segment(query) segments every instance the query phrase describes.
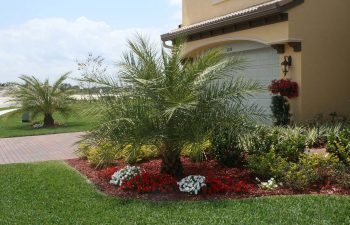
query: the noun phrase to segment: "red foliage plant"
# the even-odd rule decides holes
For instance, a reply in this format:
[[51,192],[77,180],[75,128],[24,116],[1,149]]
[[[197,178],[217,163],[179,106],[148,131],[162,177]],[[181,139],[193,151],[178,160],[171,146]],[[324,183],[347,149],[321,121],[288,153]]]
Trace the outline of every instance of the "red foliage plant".
[[121,186],[119,188],[124,191],[136,191],[139,193],[170,193],[177,189],[177,184],[174,178],[169,175],[163,174],[150,174],[146,172],[144,172],[127,181],[123,182]]
[[206,186],[202,188],[202,192],[205,194],[221,194],[230,192],[237,193],[247,193],[251,190],[253,186],[245,181],[243,180],[235,180],[229,177],[206,177]]
[[298,97],[299,93],[299,91],[298,84],[288,79],[281,79],[279,80],[273,80],[271,85],[269,86],[269,90],[274,94],[279,94],[282,96],[290,98],[294,98]]
[[[170,175],[146,172],[142,172],[131,179],[123,182],[119,189],[123,191],[127,191],[136,192],[140,194],[151,193],[171,193],[179,189],[175,179]],[[253,186],[249,184],[245,181],[241,179],[233,178],[229,176],[216,176],[210,175],[206,177],[206,186],[201,189],[202,193],[209,195],[213,194],[236,193],[247,193],[251,190]],[[99,177],[107,181],[111,180],[112,175],[118,170],[118,167],[108,167],[108,168],[98,171],[98,177]]]
[[102,170],[98,172],[98,176],[104,179],[109,181],[110,180],[111,180],[113,174],[117,171],[117,167],[109,167],[107,168]]

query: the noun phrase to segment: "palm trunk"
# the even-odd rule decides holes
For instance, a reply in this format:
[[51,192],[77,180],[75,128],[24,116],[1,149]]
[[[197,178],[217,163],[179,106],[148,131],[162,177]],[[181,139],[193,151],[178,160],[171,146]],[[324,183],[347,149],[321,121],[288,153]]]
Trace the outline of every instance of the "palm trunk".
[[46,113],[44,117],[44,127],[53,127],[54,125],[54,120],[52,114]]
[[171,175],[177,177],[177,176],[181,176],[183,173],[183,166],[180,157],[180,151],[174,150],[175,149],[170,149],[170,150],[163,152],[162,157],[161,169],[161,173],[163,173]]

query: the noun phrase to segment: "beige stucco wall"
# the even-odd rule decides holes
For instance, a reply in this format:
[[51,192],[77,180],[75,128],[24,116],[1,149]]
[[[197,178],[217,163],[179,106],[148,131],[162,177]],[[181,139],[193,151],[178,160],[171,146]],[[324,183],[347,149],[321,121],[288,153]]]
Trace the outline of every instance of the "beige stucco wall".
[[255,5],[266,2],[271,0],[225,0],[217,4],[213,4],[211,0],[183,0],[183,19],[182,23],[184,26],[199,22],[236,11]]
[[285,43],[288,39],[288,22],[281,22],[283,23],[278,23],[252,29],[243,30],[238,32],[229,33],[227,34],[209,38],[199,40],[186,43],[184,55],[189,56],[196,54],[198,52],[205,50],[209,48],[215,47],[235,41],[242,40],[246,40],[253,41],[261,43],[268,45],[279,43]]
[[[302,41],[302,52],[294,52],[292,48],[285,44],[286,52],[280,55],[280,62],[285,55],[291,55],[293,59],[293,66],[287,76],[298,82],[300,89],[300,96],[290,101],[294,120],[301,121],[312,119],[319,114],[327,115],[334,112],[350,117],[350,12],[350,0],[306,0],[302,4],[288,11],[289,15],[289,21],[213,37],[187,43],[185,49],[185,55],[190,56],[207,49],[239,40],[248,40],[263,43],[267,45],[297,40]],[[226,14],[262,2],[267,0],[228,0],[216,5],[212,5],[210,0],[183,0],[183,24],[187,25],[220,15]]]
[[[299,87],[302,85],[302,52],[295,52],[292,47],[291,47],[287,44],[285,44],[285,52],[286,53],[278,55],[280,56],[280,62],[284,61],[284,56],[292,56],[292,66],[290,69],[288,75],[287,73],[287,78],[288,78],[298,83]],[[302,108],[302,100],[303,90],[304,89],[300,88],[299,93],[299,97],[291,99],[289,99],[290,105],[291,110],[290,111],[292,115],[292,120],[296,122],[297,122],[303,119]],[[283,75],[281,72],[281,77],[282,79]]]
[[316,115],[321,113],[325,115],[336,112],[350,117],[350,15],[350,0],[306,0],[303,4],[290,10],[289,13],[289,38],[301,39],[303,44],[303,49],[301,55],[301,78],[299,82],[301,86],[300,105],[300,119],[305,120],[312,119]]
[[[288,22],[280,23],[266,26],[232,33],[215,37],[204,39],[192,42],[186,43],[185,48],[185,57],[193,57],[208,49],[230,44],[231,43],[248,40],[266,44],[267,46],[278,43],[284,43],[288,42],[289,38],[288,26]],[[293,64],[287,76],[289,78],[297,82],[301,87],[302,77],[301,79],[302,64],[301,60],[302,52],[296,52],[287,44],[285,44],[285,54],[279,54],[279,61],[282,62],[285,55],[292,56]],[[302,109],[302,98],[298,97],[290,100],[291,108],[291,112],[293,116],[293,121],[300,121],[303,117],[301,107]],[[283,75],[281,70],[280,75],[281,79]],[[300,90],[301,96],[304,90]]]

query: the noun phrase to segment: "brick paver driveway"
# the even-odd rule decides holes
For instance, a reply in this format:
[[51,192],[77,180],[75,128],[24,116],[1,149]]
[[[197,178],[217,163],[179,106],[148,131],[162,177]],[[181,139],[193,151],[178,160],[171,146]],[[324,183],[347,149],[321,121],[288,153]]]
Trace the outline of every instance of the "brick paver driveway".
[[35,162],[53,160],[60,160],[76,158],[77,157],[74,153],[75,148],[74,143],[77,142],[84,133],[78,132],[80,133],[71,133],[59,134],[36,136],[25,137],[7,138],[0,138],[0,164],[22,163],[29,162]]

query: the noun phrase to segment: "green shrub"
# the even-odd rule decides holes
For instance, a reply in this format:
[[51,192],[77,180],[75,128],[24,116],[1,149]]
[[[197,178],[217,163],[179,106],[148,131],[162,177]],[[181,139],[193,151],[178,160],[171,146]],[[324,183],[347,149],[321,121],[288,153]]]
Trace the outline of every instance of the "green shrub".
[[159,156],[157,146],[149,145],[145,145],[134,149],[131,145],[127,145],[126,147],[122,148],[119,146],[113,144],[105,141],[101,141],[101,142],[93,144],[89,144],[85,143],[80,144],[76,152],[80,158],[88,160],[92,166],[97,167],[104,167],[108,165],[113,163],[116,159],[124,160],[126,163],[131,164],[146,160],[155,158]]
[[250,154],[257,154],[268,153],[271,149],[274,143],[278,142],[278,135],[276,135],[276,132],[272,132],[272,128],[265,126],[256,126],[254,130],[253,130],[248,133],[244,134],[243,133],[239,139],[239,147],[243,149],[246,152]]
[[282,179],[283,181],[284,186],[298,190],[302,190],[310,186],[314,179],[315,179],[316,173],[312,168],[304,165],[299,165],[295,163],[293,163],[288,166],[289,167]]
[[305,144],[306,138],[302,129],[298,127],[276,127],[272,128],[266,127],[258,127],[253,131],[249,134],[244,136],[240,139],[240,146],[249,154],[262,154],[270,152],[272,149],[279,156],[284,157],[287,161],[298,162],[300,155],[304,153],[305,149]]
[[201,162],[207,159],[207,155],[208,155],[212,147],[212,144],[210,140],[208,139],[199,143],[195,143],[187,144],[183,147],[181,154],[186,157],[190,158],[191,161],[196,162]]
[[103,141],[100,141],[102,142],[91,144],[93,143],[82,143],[80,144],[75,152],[81,159],[87,159],[92,166],[97,167],[104,167],[112,163],[116,158],[117,151],[117,147],[107,142]]
[[305,154],[300,160],[300,162],[296,163],[289,163],[287,167],[286,172],[283,176],[282,180],[284,185],[291,188],[298,190],[302,190],[310,186],[315,183],[323,183],[329,180],[331,180],[334,173],[339,162],[337,158],[332,155],[325,156],[317,154],[309,155]]
[[229,135],[223,135],[219,136],[215,136],[213,140],[213,146],[212,153],[215,158],[220,164],[231,167],[235,167],[243,165],[244,161],[244,151],[243,149],[239,147],[239,142],[237,137],[229,137]]
[[87,159],[89,153],[91,149],[91,146],[87,144],[83,143],[81,143],[75,151],[76,154],[82,159]]
[[278,126],[287,126],[290,122],[291,115],[289,111],[290,111],[290,106],[287,99],[285,97],[278,95],[272,97],[272,103],[271,108],[274,119],[274,124]]
[[134,148],[132,145],[128,145],[117,153],[117,159],[120,159],[125,161],[126,163],[131,164],[155,158],[159,156],[157,147],[153,145],[146,145]]
[[350,189],[350,172],[346,173],[342,173],[340,176],[336,177],[336,183],[340,186],[346,189]]
[[97,168],[102,168],[112,164],[115,160],[117,155],[118,149],[118,148],[110,143],[106,142],[100,142],[99,144],[95,146],[91,146],[89,151],[87,155],[87,158],[91,165]]
[[255,175],[262,179],[267,179],[274,178],[279,179],[283,177],[286,168],[288,163],[285,159],[277,155],[275,151],[271,150],[270,152],[262,154],[258,154],[248,155],[247,160],[247,167],[251,169]]
[[310,163],[316,171],[317,172],[316,181],[316,182],[321,183],[326,183],[327,181],[331,181],[334,179],[334,175],[337,170],[338,166],[340,163],[338,158],[332,154],[323,155],[321,154],[315,154],[313,155],[308,155],[306,162]]
[[256,130],[255,122],[245,117],[240,117],[233,121],[226,121],[213,129],[213,130],[210,134],[211,145],[211,149],[210,153],[212,157],[216,159],[219,163],[225,166],[234,167],[245,165],[247,152],[241,139],[248,134]]
[[336,173],[339,160],[331,154],[326,156],[315,154],[314,155],[302,154],[298,162],[289,161],[285,158],[279,155],[272,149],[270,152],[262,154],[256,154],[248,155],[247,160],[247,167],[251,169],[256,176],[262,179],[266,179],[275,178],[279,181],[283,182],[284,186],[298,190],[302,190],[315,183],[325,183],[328,181],[333,181],[335,178],[334,174]]
[[273,129],[274,136],[276,137],[276,141],[273,145],[272,147],[276,152],[276,153],[289,161],[294,162],[298,162],[300,155],[304,154],[305,148],[305,144],[306,138],[301,127],[296,127],[280,128],[278,127]]
[[350,189],[350,168],[348,167],[342,163],[341,163],[337,165],[337,169],[334,174],[334,182],[341,187],[348,189]]
[[345,165],[350,166],[350,129],[345,129],[337,133],[334,132],[330,134],[328,138],[327,149],[328,152],[332,153],[338,157],[340,161],[344,163]]

